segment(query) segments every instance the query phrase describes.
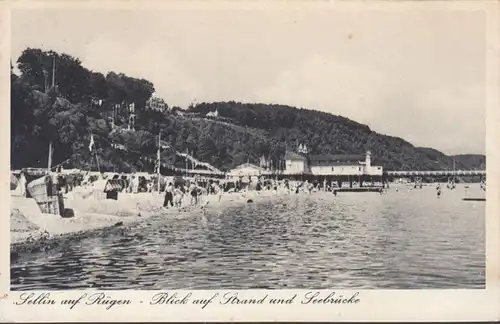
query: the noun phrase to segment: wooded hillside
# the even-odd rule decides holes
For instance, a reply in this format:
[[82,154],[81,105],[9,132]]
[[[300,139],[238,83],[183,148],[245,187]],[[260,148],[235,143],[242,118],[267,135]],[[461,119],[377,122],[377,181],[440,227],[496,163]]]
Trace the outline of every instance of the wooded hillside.
[[[157,137],[160,132],[162,141],[171,148],[163,150],[162,162],[184,167],[183,161],[175,156],[175,151],[183,152],[187,150],[196,158],[224,170],[246,162],[258,164],[261,155],[272,160],[274,168],[283,168],[283,157],[286,150],[296,150],[299,143],[308,145],[311,154],[359,154],[371,150],[373,163],[380,165],[389,170],[439,170],[453,168],[453,159],[434,149],[416,147],[402,139],[376,133],[367,126],[343,117],[322,112],[279,105],[230,102],[201,103],[184,110],[177,107],[166,113],[145,110],[146,104],[154,92],[154,85],[147,80],[130,77],[120,73],[110,72],[106,76],[84,68],[79,60],[68,55],[34,49],[26,49],[17,61],[20,72],[19,76],[11,72],[11,167],[17,169],[25,167],[47,167],[48,145],[52,142],[54,149],[53,166],[67,160],[66,167],[96,168],[88,147],[91,133],[93,134],[102,171],[152,171],[154,166],[143,158],[156,159]],[[126,127],[130,111],[128,107],[133,103],[137,117],[135,131],[112,131],[110,122],[113,110],[117,109],[115,124]],[[477,163],[465,158],[456,158],[456,168],[468,169]],[[56,62],[55,87],[52,87],[51,69]],[[206,113],[217,110],[220,117],[206,118]],[[116,149],[118,143],[122,149]]]

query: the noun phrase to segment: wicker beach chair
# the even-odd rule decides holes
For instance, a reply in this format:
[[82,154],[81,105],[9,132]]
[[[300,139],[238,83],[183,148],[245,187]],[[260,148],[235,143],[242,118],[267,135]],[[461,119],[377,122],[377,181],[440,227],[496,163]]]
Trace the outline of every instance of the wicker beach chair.
[[59,193],[58,188],[57,182],[49,175],[45,175],[31,182],[27,185],[27,189],[31,196],[36,202],[42,212],[43,213],[52,214],[56,215],[63,216],[64,210],[64,203],[62,194]]

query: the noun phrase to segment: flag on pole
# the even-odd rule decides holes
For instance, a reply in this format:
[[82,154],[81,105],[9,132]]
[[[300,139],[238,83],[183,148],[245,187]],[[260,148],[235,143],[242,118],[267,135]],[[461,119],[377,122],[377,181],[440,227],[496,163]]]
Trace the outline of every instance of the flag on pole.
[[89,151],[93,151],[92,150],[95,144],[94,141],[93,135],[91,134],[90,142],[89,147]]

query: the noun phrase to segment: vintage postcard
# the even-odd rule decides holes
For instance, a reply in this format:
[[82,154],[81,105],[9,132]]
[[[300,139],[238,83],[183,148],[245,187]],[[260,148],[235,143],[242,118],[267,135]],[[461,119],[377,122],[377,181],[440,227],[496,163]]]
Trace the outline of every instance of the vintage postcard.
[[1,82],[3,170],[1,234],[0,317],[2,322],[91,321],[236,322],[283,321],[491,321],[500,319],[499,224],[499,74],[500,70],[499,5],[497,1],[379,1],[368,2],[320,1],[5,1],[0,3]]

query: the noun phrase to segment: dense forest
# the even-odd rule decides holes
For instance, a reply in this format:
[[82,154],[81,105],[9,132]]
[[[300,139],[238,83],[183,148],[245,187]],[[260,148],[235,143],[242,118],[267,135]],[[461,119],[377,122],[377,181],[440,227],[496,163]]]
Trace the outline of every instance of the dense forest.
[[462,165],[469,169],[473,169],[484,170],[486,167],[486,157],[485,155],[477,154],[463,154],[459,155],[455,155],[451,157],[454,159]]
[[[95,160],[88,148],[91,133],[93,135],[101,171],[152,171],[155,164],[143,158],[155,159],[158,145],[158,134],[161,134],[163,151],[161,157],[163,163],[184,167],[184,162],[174,153],[187,151],[197,159],[209,163],[225,171],[243,162],[258,163],[262,155],[271,161],[273,168],[283,168],[283,157],[286,150],[295,150],[299,143],[306,144],[312,154],[332,154],[372,152],[373,163],[381,165],[390,170],[426,170],[449,169],[453,167],[453,158],[431,148],[417,148],[402,139],[376,133],[367,126],[342,117],[322,112],[279,105],[239,103],[235,102],[202,103],[191,106],[185,110],[175,107],[164,113],[144,109],[155,90],[151,82],[112,72],[105,75],[84,68],[79,60],[69,55],[27,48],[17,60],[18,76],[11,70],[11,168],[16,169],[27,167],[46,167],[49,143],[53,146],[53,166],[64,162],[65,167],[96,169]],[[132,105],[136,115],[135,130],[126,130]],[[456,168],[472,168],[471,159],[456,158]],[[207,112],[218,111],[219,117],[206,117]],[[112,123],[118,127],[113,130]]]

